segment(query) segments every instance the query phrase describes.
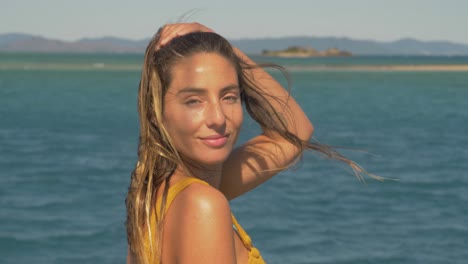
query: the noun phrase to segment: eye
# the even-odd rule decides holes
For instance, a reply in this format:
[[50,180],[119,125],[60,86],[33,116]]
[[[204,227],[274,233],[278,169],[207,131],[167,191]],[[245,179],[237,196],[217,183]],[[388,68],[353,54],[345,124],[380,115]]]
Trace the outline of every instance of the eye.
[[199,104],[202,102],[198,99],[189,99],[185,101],[184,104],[188,106],[194,106]]
[[240,96],[236,95],[231,94],[233,95],[228,95],[223,98],[223,102],[224,101],[228,103],[232,103],[233,104],[238,102],[239,98],[239,97]]

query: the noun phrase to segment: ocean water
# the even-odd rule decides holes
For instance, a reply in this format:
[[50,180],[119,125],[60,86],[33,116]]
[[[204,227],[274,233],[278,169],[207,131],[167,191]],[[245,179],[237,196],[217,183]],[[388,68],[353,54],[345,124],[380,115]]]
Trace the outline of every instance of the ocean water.
[[[232,202],[232,210],[268,263],[409,263],[466,263],[468,254],[468,72],[370,71],[326,70],[310,70],[310,65],[381,65],[468,64],[467,57],[357,57],[344,59],[276,59],[283,65],[296,67],[291,72],[292,92],[314,123],[316,139],[322,143],[349,148],[341,151],[371,172],[385,177],[399,179],[380,182],[369,179],[362,185],[345,167],[307,152],[296,167],[278,175],[265,184]],[[135,163],[138,131],[136,101],[141,55],[0,54],[0,263],[125,263],[126,250],[125,213],[124,201],[131,171]],[[240,141],[245,140],[257,130],[247,119]]]

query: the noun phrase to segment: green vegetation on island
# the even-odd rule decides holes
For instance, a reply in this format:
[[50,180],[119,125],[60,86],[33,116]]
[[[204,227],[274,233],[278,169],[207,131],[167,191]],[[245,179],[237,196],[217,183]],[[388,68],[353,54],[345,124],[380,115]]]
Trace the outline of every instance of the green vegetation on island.
[[336,48],[331,48],[324,51],[318,51],[310,46],[301,47],[297,46],[291,46],[286,49],[274,51],[266,50],[262,50],[262,55],[266,56],[285,57],[349,57],[353,55],[349,52],[340,50]]

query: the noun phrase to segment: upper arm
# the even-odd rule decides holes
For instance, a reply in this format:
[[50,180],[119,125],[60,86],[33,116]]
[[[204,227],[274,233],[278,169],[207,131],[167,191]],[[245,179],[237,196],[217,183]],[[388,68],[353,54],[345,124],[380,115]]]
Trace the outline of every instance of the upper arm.
[[266,181],[279,172],[285,169],[295,162],[301,156],[302,150],[296,146],[279,136],[274,138],[262,134],[252,139],[233,151],[223,166],[223,170],[220,189],[228,199],[232,199],[252,189]]
[[236,263],[234,240],[230,208],[227,200],[225,196],[217,190],[210,186],[206,186],[199,184],[192,184],[175,199],[166,217],[166,221],[170,221],[165,223],[165,235],[170,233],[170,238],[165,237],[165,241],[170,241],[172,250],[171,258],[177,259],[176,263]]
[[[220,190],[230,199],[234,198],[252,189],[271,178],[275,174],[291,165],[302,153],[302,146],[296,146],[278,134],[274,130],[262,126],[263,134],[255,137],[233,152],[223,166],[223,171],[221,181]],[[300,140],[304,142],[308,142],[312,135],[314,129],[312,124],[309,119],[300,106],[288,92],[273,77],[260,67],[245,70],[255,84],[257,90],[261,94],[277,115],[273,115],[272,119],[278,122],[282,121],[289,133],[293,134]],[[236,53],[242,60],[251,65],[255,65],[255,63],[243,53],[239,50],[235,49]],[[260,104],[264,102],[262,98]]]

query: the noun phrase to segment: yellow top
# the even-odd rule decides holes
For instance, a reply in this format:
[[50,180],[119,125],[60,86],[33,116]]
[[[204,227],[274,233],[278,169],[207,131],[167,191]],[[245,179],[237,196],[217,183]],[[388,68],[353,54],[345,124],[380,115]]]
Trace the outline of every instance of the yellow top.
[[[239,224],[232,213],[231,214],[233,225],[243,243],[249,252],[248,264],[265,264],[265,262],[261,256],[259,250],[252,245],[252,241],[248,234],[245,231]],[[168,192],[166,205],[165,210],[165,214],[176,196],[183,190],[192,183],[196,182],[208,185],[208,183],[196,178],[192,177],[181,180],[169,188]],[[153,233],[152,240],[155,241],[156,215],[155,217],[154,210],[150,218],[151,224],[151,228]],[[150,255],[149,248],[149,240],[145,240],[148,242],[145,245],[148,256]],[[159,210],[161,203],[161,199],[158,199],[156,206],[156,210]]]

